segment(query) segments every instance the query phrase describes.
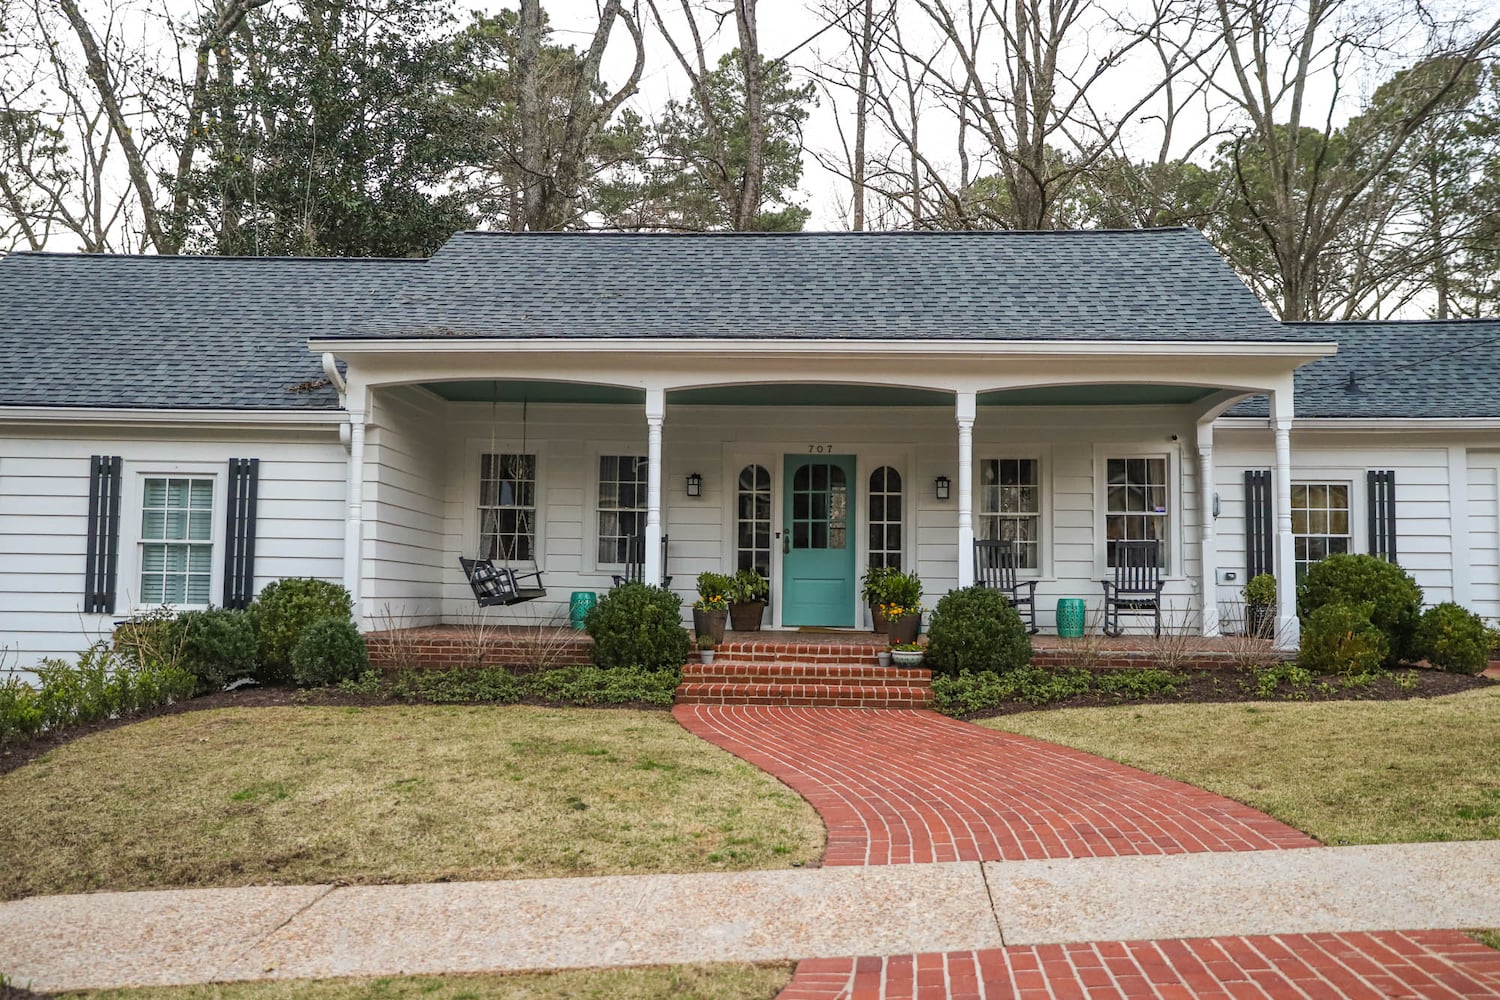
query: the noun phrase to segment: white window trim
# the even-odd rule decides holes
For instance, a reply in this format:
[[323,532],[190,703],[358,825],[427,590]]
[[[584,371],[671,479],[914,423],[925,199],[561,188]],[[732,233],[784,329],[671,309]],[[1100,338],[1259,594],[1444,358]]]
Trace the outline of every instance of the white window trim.
[[902,475],[901,561],[904,572],[916,572],[918,555],[915,539],[916,512],[923,500],[921,485],[916,475],[915,458],[911,449],[864,451],[856,446],[849,451],[855,456],[855,474],[860,488],[856,500],[858,509],[856,557],[856,586],[869,564],[869,542],[868,519],[869,480],[875,469],[886,466],[896,469]]
[[145,480],[155,478],[187,478],[212,480],[214,493],[209,544],[211,548],[208,604],[166,604],[175,611],[198,610],[220,606],[223,590],[224,525],[227,501],[225,494],[228,456],[220,463],[196,462],[127,466],[130,475],[123,477],[117,586],[124,585],[124,603],[130,614],[140,614],[164,605],[143,603],[140,598],[141,550],[146,541],[141,536]]
[[[1347,552],[1353,555],[1364,550],[1359,546],[1361,533],[1357,528],[1362,522],[1356,520],[1357,486],[1364,476],[1358,479],[1346,478],[1340,475],[1330,475],[1317,478],[1298,478],[1294,475],[1291,481],[1293,488],[1300,486],[1345,486],[1348,490],[1348,543]],[[1294,538],[1320,537],[1324,538],[1339,537],[1330,533],[1297,536],[1294,529]],[[1368,548],[1368,525],[1365,523],[1364,540],[1364,549]]]
[[533,524],[533,557],[539,571],[545,571],[547,551],[547,485],[551,468],[545,442],[528,442],[524,448],[518,440],[497,439],[493,441],[472,438],[467,441],[465,449],[465,468],[463,476],[462,518],[465,549],[459,554],[466,558],[472,558],[479,552],[480,532],[479,506],[481,457],[485,454],[532,454],[536,456],[536,478],[534,495],[536,506]]
[[975,539],[981,537],[981,523],[985,516],[982,502],[977,495],[980,488],[980,463],[992,460],[1033,460],[1037,462],[1038,514],[1038,566],[1034,569],[1017,569],[1017,579],[1048,579],[1052,578],[1053,520],[1050,449],[1033,446],[1013,447],[1000,443],[985,442],[974,447],[974,475],[976,500],[973,511]]
[[1157,442],[1135,444],[1122,442],[1094,446],[1094,489],[1095,575],[1100,579],[1111,578],[1113,571],[1108,564],[1107,534],[1108,460],[1113,459],[1148,458],[1166,460],[1167,528],[1164,539],[1166,549],[1162,579],[1169,581],[1183,581],[1184,519],[1182,507],[1182,486],[1183,462],[1179,450],[1161,447]]
[[[643,440],[635,443],[596,444],[588,453],[588,467],[581,508],[585,523],[582,534],[586,550],[581,556],[580,565],[582,573],[608,577],[617,576],[624,567],[624,563],[606,563],[598,560],[599,526],[599,467],[601,457],[631,455],[644,459],[648,458],[647,442]],[[663,498],[662,510],[665,518],[667,481],[663,472],[662,484]],[[664,523],[663,534],[671,534],[668,526]],[[668,463],[664,454],[663,467]]]

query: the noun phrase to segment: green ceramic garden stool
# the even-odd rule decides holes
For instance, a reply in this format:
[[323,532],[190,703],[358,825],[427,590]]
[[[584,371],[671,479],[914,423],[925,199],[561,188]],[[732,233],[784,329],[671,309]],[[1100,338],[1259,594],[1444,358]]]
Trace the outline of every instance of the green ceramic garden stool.
[[570,620],[572,628],[576,630],[582,630],[588,613],[594,608],[597,602],[597,597],[594,592],[586,591],[577,591],[571,593],[570,602]]
[[1058,601],[1056,615],[1057,633],[1060,637],[1079,638],[1084,635],[1086,618],[1086,601],[1080,598],[1063,598]]

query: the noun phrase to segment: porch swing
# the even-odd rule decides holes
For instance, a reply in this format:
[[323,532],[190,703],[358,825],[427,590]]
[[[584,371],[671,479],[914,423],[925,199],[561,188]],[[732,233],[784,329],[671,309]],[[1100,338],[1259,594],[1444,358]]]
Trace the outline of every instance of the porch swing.
[[[471,559],[460,556],[459,561],[479,607],[511,606],[544,597],[546,592],[541,579],[541,572],[534,559],[534,546],[531,560],[519,560],[517,550],[521,538],[534,538],[534,524],[527,512],[527,507],[517,504],[517,530],[512,537],[514,543],[507,548],[504,535],[497,529],[492,533],[502,565],[498,566],[482,550],[486,533],[481,522],[475,558]],[[490,454],[498,458],[496,447],[496,399],[492,394],[491,437]],[[523,399],[521,456],[526,455],[528,410],[527,401]],[[514,490],[523,479],[525,470],[511,467],[509,488]],[[514,564],[519,561],[529,563],[529,569],[519,571]],[[503,474],[497,483],[497,489],[505,489]]]

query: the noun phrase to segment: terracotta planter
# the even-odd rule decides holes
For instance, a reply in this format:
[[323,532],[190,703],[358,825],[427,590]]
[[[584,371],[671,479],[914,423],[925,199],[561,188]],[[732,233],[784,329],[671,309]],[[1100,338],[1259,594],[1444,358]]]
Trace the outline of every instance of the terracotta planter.
[[888,630],[888,622],[877,612],[877,605],[874,601],[868,605],[873,626],[873,631],[877,634],[887,634]]
[[732,628],[736,631],[757,631],[761,629],[762,618],[766,605],[766,601],[752,601],[730,604],[729,615]]
[[723,642],[728,612],[722,611],[705,611],[693,609],[695,637],[711,636],[716,646]]
[[887,634],[892,645],[914,642],[918,634],[920,626],[920,614],[909,614],[895,621],[888,622],[887,629]]

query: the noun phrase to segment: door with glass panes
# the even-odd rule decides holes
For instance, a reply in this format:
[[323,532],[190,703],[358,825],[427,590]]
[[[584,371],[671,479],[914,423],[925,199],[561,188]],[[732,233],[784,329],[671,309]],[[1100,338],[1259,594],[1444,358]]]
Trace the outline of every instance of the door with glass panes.
[[853,456],[786,455],[784,481],[782,624],[794,626],[853,626],[855,622],[856,561],[855,488],[855,460]]

